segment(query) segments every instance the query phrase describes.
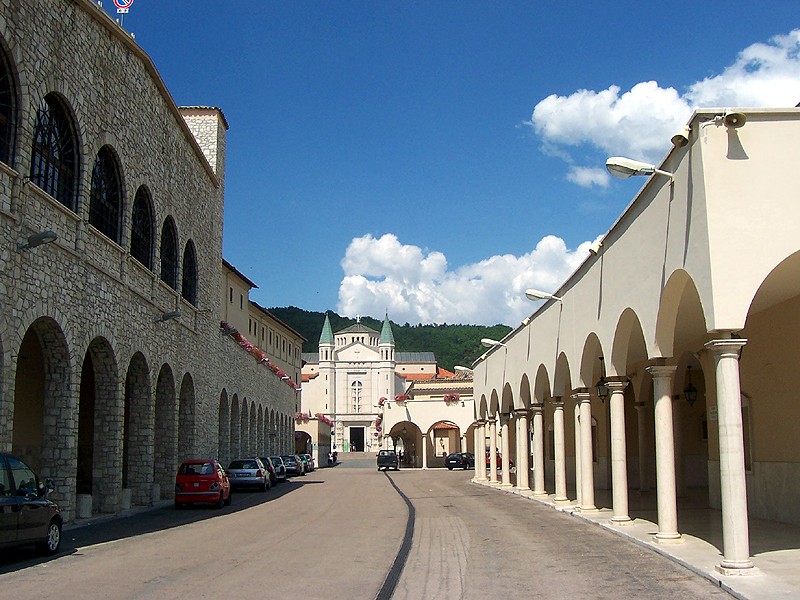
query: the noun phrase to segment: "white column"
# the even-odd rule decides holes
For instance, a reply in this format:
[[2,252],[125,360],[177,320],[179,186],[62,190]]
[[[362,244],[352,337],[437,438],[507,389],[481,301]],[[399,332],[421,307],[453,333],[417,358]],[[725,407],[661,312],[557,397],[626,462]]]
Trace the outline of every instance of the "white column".
[[725,574],[744,574],[752,572],[753,564],[750,558],[743,433],[739,368],[739,352],[747,341],[742,339],[721,339],[708,342],[705,347],[713,351],[715,360],[720,457],[720,475],[723,535],[723,559],[716,569]]
[[649,463],[647,439],[648,439],[647,420],[647,406],[645,402],[637,402],[634,406],[637,411],[638,439],[638,460],[639,482],[639,488],[640,492],[644,492],[649,491]]
[[515,411],[517,427],[516,431],[517,435],[517,455],[516,488],[522,490],[529,490],[529,451],[528,447],[529,433],[529,428],[528,411],[524,409]]
[[496,416],[492,416],[489,424],[490,450],[489,470],[490,476],[490,483],[498,483],[496,458],[497,454],[497,429]]
[[676,366],[650,366],[645,369],[653,376],[655,409],[656,463],[658,522],[658,532],[655,537],[656,542],[667,543],[681,541],[681,535],[678,531],[674,456],[674,447],[672,409],[672,379]]
[[684,479],[684,457],[683,446],[682,423],[683,408],[685,401],[681,395],[673,395],[673,426],[675,450],[676,486],[676,496],[681,497],[686,497],[686,487]]
[[582,391],[575,396],[579,405],[580,423],[581,469],[581,494],[580,511],[596,511],[594,500],[594,475],[592,435],[591,394],[587,391]]
[[509,424],[510,414],[501,414],[500,417],[501,430],[502,464],[502,487],[511,487],[512,485],[510,479],[510,447]]
[[427,464],[427,455],[428,435],[424,434],[422,437],[422,469],[426,471],[428,467]]
[[544,457],[544,449],[543,404],[532,404],[533,416],[533,446],[532,453],[533,457],[534,479],[533,491],[535,496],[543,496],[547,495],[545,488]]
[[554,447],[555,485],[555,494],[554,501],[557,503],[567,503],[566,465],[565,450],[564,417],[564,401],[559,397],[554,397],[551,399],[554,409]]
[[479,420],[479,437],[478,442],[476,445],[475,453],[476,469],[479,474],[479,481],[484,482],[488,480],[485,460],[486,450],[486,420]]
[[480,421],[476,421],[473,430],[473,444],[475,459],[476,459],[474,471],[472,481],[480,481],[480,471],[479,467],[480,463],[479,442],[481,430],[481,426]]
[[575,458],[575,476],[576,498],[576,503],[579,507],[582,502],[582,481],[581,472],[582,468],[581,451],[580,409],[580,404],[575,396],[571,395],[574,401],[574,436]]
[[610,394],[610,411],[612,483],[613,515],[611,520],[612,524],[621,525],[632,523],[629,515],[626,440],[624,392],[628,383],[626,379],[608,378],[607,383]]

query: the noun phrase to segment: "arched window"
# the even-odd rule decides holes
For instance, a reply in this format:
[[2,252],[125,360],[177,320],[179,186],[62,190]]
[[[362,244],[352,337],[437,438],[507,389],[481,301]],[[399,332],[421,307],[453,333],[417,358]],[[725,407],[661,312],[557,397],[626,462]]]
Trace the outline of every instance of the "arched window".
[[37,111],[32,153],[30,180],[35,184],[62,204],[74,211],[76,207],[78,171],[77,141],[69,114],[63,102],[53,94],[49,94],[42,101]]
[[16,88],[10,62],[4,50],[0,47],[0,161],[12,166],[16,127]]
[[178,254],[177,234],[173,220],[169,216],[165,221],[162,228],[160,254],[161,256],[161,273],[160,278],[173,289],[177,290]]
[[354,381],[351,385],[351,393],[352,409],[354,413],[361,413],[361,406],[363,389],[363,385],[361,381]]
[[182,283],[182,297],[193,305],[197,306],[197,269],[196,256],[193,242],[190,239],[186,244],[183,256]]
[[118,244],[121,240],[122,195],[119,166],[113,152],[107,145],[100,149],[96,157],[92,173],[90,196],[89,223]]
[[152,271],[153,264],[154,221],[150,196],[146,188],[142,186],[137,191],[133,207],[131,221],[131,255],[143,265]]

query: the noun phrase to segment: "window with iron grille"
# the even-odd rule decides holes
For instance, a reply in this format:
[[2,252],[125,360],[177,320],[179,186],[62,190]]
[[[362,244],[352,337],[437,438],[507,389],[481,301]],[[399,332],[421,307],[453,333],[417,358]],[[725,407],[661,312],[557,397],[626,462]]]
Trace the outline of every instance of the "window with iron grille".
[[118,244],[121,240],[121,232],[122,200],[121,195],[120,172],[117,161],[112,151],[108,146],[104,146],[99,152],[95,160],[92,174],[90,196],[89,223]]
[[186,244],[183,256],[182,285],[182,297],[193,305],[197,306],[197,269],[196,256],[193,242],[190,239]]
[[43,100],[38,108],[34,133],[30,177],[31,181],[66,207],[75,210],[76,206],[78,172],[77,141],[68,111],[62,101],[53,94],[49,94]]
[[131,255],[148,269],[153,270],[153,263],[154,223],[151,200],[146,188],[142,186],[137,191],[133,207],[131,221]]
[[161,279],[172,288],[177,290],[178,255],[177,236],[174,223],[169,216],[165,221],[162,228],[161,241]]
[[13,166],[13,155],[16,125],[16,87],[9,59],[5,51],[0,47],[0,161]]

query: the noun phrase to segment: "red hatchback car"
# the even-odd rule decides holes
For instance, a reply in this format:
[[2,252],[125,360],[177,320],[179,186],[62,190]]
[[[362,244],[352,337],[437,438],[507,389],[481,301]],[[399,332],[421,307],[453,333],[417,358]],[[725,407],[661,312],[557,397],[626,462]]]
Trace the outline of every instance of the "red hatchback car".
[[218,508],[231,503],[231,489],[228,476],[221,464],[216,459],[192,459],[183,462],[178,469],[175,486],[175,508],[179,509],[186,505],[197,502],[209,503],[213,504]]

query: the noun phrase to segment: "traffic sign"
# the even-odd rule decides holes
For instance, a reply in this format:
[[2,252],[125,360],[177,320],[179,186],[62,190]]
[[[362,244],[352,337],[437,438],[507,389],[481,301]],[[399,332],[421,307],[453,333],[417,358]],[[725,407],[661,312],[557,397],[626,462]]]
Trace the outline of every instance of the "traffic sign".
[[135,0],[113,0],[115,5],[118,9],[127,11],[132,5],[134,1]]

